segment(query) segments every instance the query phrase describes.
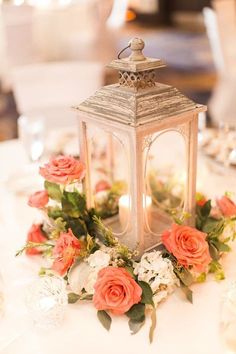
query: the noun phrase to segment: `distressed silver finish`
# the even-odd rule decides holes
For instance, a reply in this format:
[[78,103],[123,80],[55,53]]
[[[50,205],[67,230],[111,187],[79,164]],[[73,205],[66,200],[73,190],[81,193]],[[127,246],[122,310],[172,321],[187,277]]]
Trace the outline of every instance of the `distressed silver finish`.
[[[194,225],[195,221],[196,168],[197,152],[198,112],[207,110],[205,106],[199,105],[183,95],[179,90],[171,86],[156,82],[154,70],[165,66],[160,59],[146,58],[142,52],[144,41],[134,38],[129,45],[132,52],[128,58],[114,60],[109,66],[119,71],[119,83],[103,87],[75,108],[79,112],[80,132],[80,141],[81,159],[85,163],[87,172],[83,187],[87,197],[88,207],[93,207],[93,193],[91,181],[91,162],[90,143],[87,129],[89,125],[101,128],[105,132],[109,132],[112,136],[116,133],[124,138],[127,154],[129,177],[129,193],[131,200],[130,222],[132,223],[132,235],[125,235],[123,240],[131,247],[139,246],[141,253],[160,242],[160,234],[153,234],[147,226],[147,219],[143,205],[143,196],[147,195],[144,160],[146,151],[152,142],[152,137],[157,133],[172,131],[177,131],[184,137],[186,162],[186,183],[183,210],[192,215],[186,222],[190,225]],[[154,210],[156,224],[160,225],[165,218],[160,210]]]

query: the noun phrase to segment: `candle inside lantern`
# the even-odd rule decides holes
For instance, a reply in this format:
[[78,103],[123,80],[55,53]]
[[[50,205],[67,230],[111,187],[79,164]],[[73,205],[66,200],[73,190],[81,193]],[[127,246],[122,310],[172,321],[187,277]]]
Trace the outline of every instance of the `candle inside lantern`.
[[[121,226],[121,228],[122,232],[126,231],[131,231],[130,228],[129,221],[129,217],[131,210],[131,199],[129,195],[124,195],[120,197],[119,202],[119,219]],[[151,223],[150,225],[151,219],[151,215],[152,197],[143,195],[143,207],[145,210],[145,219],[148,223],[150,229]]]

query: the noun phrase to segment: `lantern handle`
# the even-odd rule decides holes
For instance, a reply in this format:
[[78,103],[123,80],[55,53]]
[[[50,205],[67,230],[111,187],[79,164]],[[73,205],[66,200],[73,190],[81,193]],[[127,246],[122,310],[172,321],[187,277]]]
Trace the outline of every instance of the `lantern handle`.
[[123,52],[129,48],[130,48],[132,52],[128,59],[130,61],[141,61],[146,60],[146,58],[143,54],[142,51],[145,45],[144,41],[142,39],[138,38],[134,38],[130,40],[129,44],[118,53],[118,59],[122,59],[120,57]]
[[120,57],[122,53],[126,50],[131,47],[131,43],[129,43],[129,45],[124,48],[118,53],[117,58],[120,59],[122,59]]

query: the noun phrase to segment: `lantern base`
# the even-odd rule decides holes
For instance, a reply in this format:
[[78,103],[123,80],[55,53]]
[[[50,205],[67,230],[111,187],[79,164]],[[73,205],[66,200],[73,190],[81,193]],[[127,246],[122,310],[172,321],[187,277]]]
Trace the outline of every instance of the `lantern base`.
[[[163,232],[169,228],[173,221],[170,216],[163,211],[156,207],[157,206],[152,205],[145,224],[143,235],[136,235],[132,228],[133,227],[132,223],[127,226],[127,232],[122,231],[122,227],[119,215],[114,216],[103,220],[103,223],[112,230],[113,234],[118,238],[120,242],[124,244],[131,249],[139,249],[141,253],[148,251],[161,245],[161,236]],[[142,236],[144,241],[141,248],[141,244]]]

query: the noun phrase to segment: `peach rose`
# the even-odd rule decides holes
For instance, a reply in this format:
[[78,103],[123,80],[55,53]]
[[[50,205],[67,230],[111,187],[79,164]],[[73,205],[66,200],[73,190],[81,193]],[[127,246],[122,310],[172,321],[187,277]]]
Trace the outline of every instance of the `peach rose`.
[[95,187],[95,190],[97,194],[98,192],[111,189],[111,185],[106,181],[104,180],[102,180],[98,182],[97,183]]
[[199,272],[205,272],[206,268],[211,261],[208,244],[206,240],[207,234],[197,230],[197,229],[188,226],[173,224],[171,230],[165,231],[162,235],[162,241],[167,250],[173,254],[176,258],[180,264],[187,268],[187,267],[191,266],[194,271]]
[[61,233],[59,238],[57,241],[53,251],[53,255],[55,258],[54,263],[53,261],[52,269],[61,275],[64,275],[66,272],[72,265],[75,260],[75,258],[79,255],[81,247],[81,243],[80,242],[74,235],[71,229],[66,233]]
[[[37,224],[33,224],[30,229],[27,236],[27,242],[45,243],[47,240],[41,229],[41,226],[43,225]],[[35,247],[33,248],[29,248],[26,250],[26,254],[29,255],[37,255],[43,252],[40,251],[40,250]]]
[[62,184],[68,184],[74,181],[79,181],[83,179],[85,175],[85,167],[83,163],[77,160],[71,156],[60,156],[51,159],[49,163],[45,164],[44,167],[40,167],[40,173],[42,177],[51,182]]
[[228,197],[227,196],[223,196],[222,198],[216,200],[217,204],[217,205],[222,213],[225,217],[231,217],[236,216],[236,206],[234,202]]
[[125,313],[135,304],[139,303],[141,299],[142,292],[141,288],[124,268],[106,267],[99,271],[97,280],[94,286],[95,292],[93,299],[94,304],[97,310],[109,310],[116,315],[120,315]]
[[48,192],[45,190],[41,191],[38,191],[31,195],[30,196],[28,200],[28,204],[30,207],[41,208],[45,207],[49,200]]

